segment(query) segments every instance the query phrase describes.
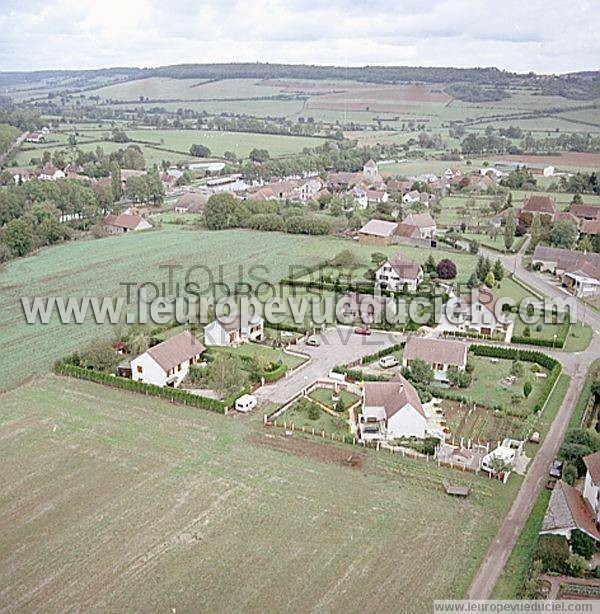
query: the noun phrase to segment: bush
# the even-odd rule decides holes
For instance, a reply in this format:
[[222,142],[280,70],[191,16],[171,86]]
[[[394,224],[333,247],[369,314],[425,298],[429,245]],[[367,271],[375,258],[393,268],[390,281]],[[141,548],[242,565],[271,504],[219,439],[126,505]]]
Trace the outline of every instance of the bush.
[[587,560],[591,559],[596,551],[596,543],[593,538],[579,529],[575,529],[571,534],[571,539],[570,544],[573,552]]
[[585,558],[576,554],[572,554],[569,558],[567,562],[567,569],[570,576],[577,577],[582,577],[587,569],[587,564]]
[[568,572],[568,562],[570,555],[569,545],[565,537],[554,535],[542,535],[539,539],[534,559],[538,559],[542,562],[543,570],[547,572],[564,573]]
[[532,385],[530,381],[526,381],[523,387],[523,393],[525,398],[528,398],[532,391]]
[[308,406],[308,418],[311,420],[315,421],[319,419],[320,415],[320,408],[315,404],[309,401]]

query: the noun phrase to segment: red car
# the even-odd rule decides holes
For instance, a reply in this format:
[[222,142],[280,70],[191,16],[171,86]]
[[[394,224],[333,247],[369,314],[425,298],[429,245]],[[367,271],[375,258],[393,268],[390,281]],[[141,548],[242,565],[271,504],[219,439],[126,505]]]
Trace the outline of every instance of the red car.
[[354,333],[360,335],[371,335],[372,331],[367,327],[358,327],[354,329]]

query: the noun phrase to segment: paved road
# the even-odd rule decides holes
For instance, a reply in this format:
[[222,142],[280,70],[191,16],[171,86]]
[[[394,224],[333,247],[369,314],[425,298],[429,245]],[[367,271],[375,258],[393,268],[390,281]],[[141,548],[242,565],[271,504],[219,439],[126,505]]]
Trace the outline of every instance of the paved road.
[[327,377],[331,369],[336,365],[349,363],[361,357],[378,351],[384,348],[398,343],[404,339],[402,335],[395,333],[374,332],[368,336],[356,335],[351,328],[341,327],[330,329],[316,336],[322,341],[320,347],[311,347],[301,343],[296,349],[311,355],[311,362],[288,377],[261,388],[254,393],[261,400],[282,403],[290,399],[296,394],[316,380]]
[[[488,599],[529,516],[534,504],[546,481],[549,464],[556,454],[565,435],[570,418],[580,395],[588,366],[600,356],[600,314],[578,302],[578,317],[594,328],[594,333],[592,342],[586,351],[577,353],[552,352],[553,356],[560,359],[565,373],[571,375],[570,386],[547,436],[544,440],[532,462],[511,509],[502,524],[496,537],[492,543],[468,591],[468,599]],[[541,294],[548,297],[565,296],[561,289],[539,276],[525,269],[522,264],[523,255],[526,248],[526,243],[516,256],[502,257],[503,265],[519,278]]]

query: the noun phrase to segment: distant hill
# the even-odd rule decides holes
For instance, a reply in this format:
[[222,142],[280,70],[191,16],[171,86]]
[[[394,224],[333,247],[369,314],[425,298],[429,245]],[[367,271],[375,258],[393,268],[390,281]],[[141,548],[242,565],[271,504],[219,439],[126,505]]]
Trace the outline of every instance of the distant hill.
[[43,82],[48,86],[52,85],[72,92],[114,82],[158,76],[179,79],[189,78],[215,80],[239,78],[273,79],[348,80],[375,83],[421,82],[464,86],[454,88],[454,95],[465,100],[481,101],[501,98],[505,87],[518,85],[537,88],[544,94],[552,94],[575,99],[588,100],[600,97],[600,71],[591,71],[558,75],[519,74],[491,67],[481,68],[379,66],[353,67],[252,63],[231,63],[227,64],[186,64],[149,68],[126,67],[67,71],[0,72],[0,88],[8,88]]

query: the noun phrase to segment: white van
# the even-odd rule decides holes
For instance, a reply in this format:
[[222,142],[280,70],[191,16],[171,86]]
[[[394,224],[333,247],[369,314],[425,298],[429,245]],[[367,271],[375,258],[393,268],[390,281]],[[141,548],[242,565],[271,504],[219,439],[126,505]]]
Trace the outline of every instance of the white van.
[[379,360],[379,366],[382,368],[389,368],[397,366],[399,364],[397,359],[392,355],[386,355],[388,356],[381,357]]
[[254,395],[246,394],[238,398],[235,402],[235,409],[240,412],[247,413],[256,407],[257,403],[257,399]]
[[306,344],[306,345],[314,347],[318,347],[320,346],[320,342],[318,338],[314,336],[312,336],[307,339]]

